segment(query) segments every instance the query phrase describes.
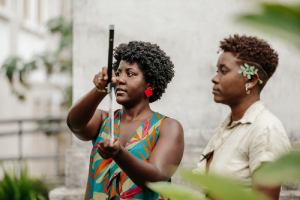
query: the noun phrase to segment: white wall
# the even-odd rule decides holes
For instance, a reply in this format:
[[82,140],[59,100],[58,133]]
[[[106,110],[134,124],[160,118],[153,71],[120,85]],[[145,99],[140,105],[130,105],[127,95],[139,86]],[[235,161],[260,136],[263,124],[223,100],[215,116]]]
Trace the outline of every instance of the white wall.
[[[9,39],[9,29],[7,29],[8,23],[7,21],[3,20],[2,24],[1,22],[0,25],[1,34],[0,41],[1,46],[0,51],[0,61],[1,63],[5,60],[8,55],[9,52],[6,50],[9,49],[9,43],[7,42]],[[0,19],[1,21],[1,17]]]
[[[115,41],[114,46],[134,40],[146,41],[157,44],[170,56],[175,66],[175,76],[161,100],[152,104],[152,109],[180,121],[184,127],[186,140],[186,151],[196,152],[197,156],[192,158],[194,164],[200,155],[198,147],[203,147],[211,136],[214,128],[228,115],[229,110],[225,105],[216,104],[213,100],[211,79],[215,74],[218,56],[217,52],[220,40],[236,33],[240,34],[255,35],[268,41],[278,51],[280,60],[278,69],[262,93],[262,99],[266,102],[266,106],[283,122],[291,138],[300,138],[300,127],[297,121],[300,109],[297,102],[300,97],[300,91],[297,86],[300,82],[298,77],[300,73],[299,62],[299,52],[292,46],[276,38],[260,33],[253,29],[234,22],[234,17],[240,12],[256,10],[254,1],[244,1],[230,0],[226,1],[214,0],[207,1],[201,0],[168,0],[162,1],[158,0],[146,1],[131,0],[123,1],[112,0],[108,1],[100,0],[75,0],[73,5],[74,11],[74,100],[79,99],[93,87],[92,81],[94,76],[102,67],[107,65],[108,34],[108,24],[115,24]],[[87,147],[91,144],[80,142],[74,138],[77,145]],[[99,107],[107,109],[107,100]]]

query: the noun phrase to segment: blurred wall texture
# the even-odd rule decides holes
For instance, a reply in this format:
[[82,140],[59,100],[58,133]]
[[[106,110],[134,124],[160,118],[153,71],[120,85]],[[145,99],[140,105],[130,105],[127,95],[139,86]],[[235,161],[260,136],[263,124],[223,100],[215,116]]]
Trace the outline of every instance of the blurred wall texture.
[[[215,129],[230,112],[227,106],[216,104],[213,100],[211,79],[215,74],[218,56],[217,52],[220,40],[236,33],[257,36],[268,41],[279,54],[279,67],[264,89],[261,96],[267,108],[277,116],[283,123],[291,140],[294,141],[300,138],[299,125],[296,121],[300,110],[296,99],[300,98],[300,91],[296,88],[299,81],[300,68],[298,67],[299,57],[299,52],[290,45],[270,36],[261,34],[250,27],[246,27],[234,22],[234,17],[238,14],[244,12],[250,12],[258,7],[255,2],[234,0],[226,1],[213,0],[209,1],[198,0],[184,1],[178,0],[161,1],[157,0],[149,1],[139,1],[135,0],[121,1],[114,0],[110,1],[74,0],[74,75],[73,83],[74,89],[74,102],[94,87],[92,81],[94,75],[100,71],[102,67],[107,65],[108,34],[108,24],[115,24],[115,41],[114,46],[134,40],[146,41],[158,44],[171,58],[175,66],[175,76],[162,98],[151,105],[153,110],[158,111],[181,122],[185,130],[186,146],[186,151],[198,151],[192,159],[194,164],[200,155],[199,148],[204,147]],[[99,107],[107,110],[107,103]]]
[[[95,74],[99,72],[103,66],[107,66],[108,34],[108,28],[110,24],[115,24],[115,41],[114,46],[134,40],[145,41],[158,44],[171,58],[175,66],[175,76],[162,98],[151,105],[152,109],[168,116],[176,119],[182,123],[185,133],[185,152],[182,165],[196,166],[202,150],[212,135],[214,130],[231,111],[225,106],[217,104],[213,101],[211,78],[215,75],[219,47],[219,41],[230,35],[236,34],[257,36],[266,40],[278,51],[280,60],[278,69],[262,93],[262,98],[266,105],[283,123],[292,141],[300,140],[300,128],[297,120],[300,109],[296,100],[300,98],[300,92],[297,88],[299,81],[300,68],[297,66],[300,60],[298,51],[290,45],[267,35],[262,34],[252,29],[235,23],[234,18],[237,14],[254,10],[259,11],[255,1],[246,1],[230,0],[226,1],[214,0],[207,1],[203,0],[191,0],[187,1],[177,0],[153,0],[149,1],[133,0],[120,1],[116,0],[73,0],[74,37],[73,54],[74,58],[73,71],[73,96],[74,102],[84,95],[94,87],[92,80]],[[66,184],[67,188],[81,188],[81,190],[70,191],[78,196],[78,192],[84,193],[88,168],[88,159],[92,145],[91,142],[82,142],[73,136],[73,146],[67,153],[67,175]],[[66,195],[66,189],[52,191],[52,199],[60,199],[59,195]],[[108,109],[108,98],[98,108]]]
[[[71,17],[72,9],[70,0],[0,0],[0,31],[1,35],[0,40],[0,64],[2,65],[6,58],[13,56],[17,56],[23,58],[26,62],[38,53],[57,48],[59,38],[50,34],[46,27],[46,23],[49,19],[63,15]],[[27,75],[31,87],[27,90],[16,82],[12,83],[26,94],[26,99],[21,101],[12,93],[11,86],[3,70],[0,74],[0,120],[10,120],[33,117],[57,116],[63,114],[61,107],[61,103],[63,98],[62,93],[59,88],[55,87],[51,83],[56,80],[51,80],[47,77],[45,68],[42,67]],[[45,134],[31,135],[23,136],[23,145],[22,152],[24,156],[33,154],[38,155],[44,155],[48,153],[54,153],[56,150],[55,138],[46,136]],[[0,137],[0,157],[18,156],[19,140],[15,134],[14,136],[6,136]],[[29,162],[29,168],[32,175],[53,175],[55,172],[54,162],[42,161]],[[0,133],[18,130],[17,124],[9,124],[5,126],[0,123]],[[60,78],[67,82],[69,77],[60,77]],[[30,128],[35,126],[27,124]]]

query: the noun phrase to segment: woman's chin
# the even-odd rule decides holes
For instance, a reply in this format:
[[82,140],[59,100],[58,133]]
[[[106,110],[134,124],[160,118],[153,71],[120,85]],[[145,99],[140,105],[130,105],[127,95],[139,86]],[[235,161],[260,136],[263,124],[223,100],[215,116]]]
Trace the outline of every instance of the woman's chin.
[[127,101],[124,97],[120,96],[117,96],[116,98],[116,102],[121,105],[127,104],[128,103],[128,99]]
[[216,96],[214,96],[214,101],[217,103],[222,103],[222,99],[221,99]]

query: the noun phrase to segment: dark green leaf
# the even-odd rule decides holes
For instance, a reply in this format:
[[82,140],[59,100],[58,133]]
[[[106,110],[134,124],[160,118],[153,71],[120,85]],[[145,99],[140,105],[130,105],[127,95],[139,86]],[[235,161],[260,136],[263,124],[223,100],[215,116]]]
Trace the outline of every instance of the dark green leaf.
[[204,200],[207,198],[203,197],[202,197],[194,191],[190,189],[175,185],[170,183],[164,182],[159,182],[155,183],[148,183],[147,186],[148,187],[152,190],[164,196],[170,197],[173,200],[181,200],[185,199],[192,200]]
[[246,187],[245,187],[227,179],[223,178],[213,175],[195,174],[191,171],[184,171],[180,174],[182,174],[183,179],[199,187],[206,187],[208,192],[210,196],[216,199],[229,200],[267,200],[265,197],[255,192],[250,192],[246,191]]
[[277,4],[265,3],[261,5],[262,12],[258,14],[243,14],[238,17],[237,21],[244,24],[247,24],[257,29],[284,39],[299,48],[300,48],[300,4],[292,5],[285,5]]
[[284,156],[275,161],[276,162],[268,163],[264,164],[254,175],[255,180],[266,184],[275,185],[281,184],[284,181],[290,181],[300,179],[300,152],[298,151],[297,151]]

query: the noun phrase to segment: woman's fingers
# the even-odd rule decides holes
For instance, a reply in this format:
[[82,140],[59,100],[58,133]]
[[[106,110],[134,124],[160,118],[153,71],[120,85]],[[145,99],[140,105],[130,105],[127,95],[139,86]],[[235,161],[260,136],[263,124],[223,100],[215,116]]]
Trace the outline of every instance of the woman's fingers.
[[105,82],[108,78],[107,71],[107,67],[102,67],[102,77],[104,81],[105,79]]
[[107,82],[107,76],[108,78],[107,73],[107,67],[102,67],[101,75],[99,75],[99,79],[101,84],[101,89],[102,89],[106,86]]
[[107,153],[103,148],[99,146],[97,149],[98,152],[101,157],[105,159],[111,158],[110,154]]
[[114,70],[112,72],[112,76],[111,80],[112,82],[116,82],[116,76]]
[[100,142],[98,147],[97,150],[101,157],[105,158],[106,159],[114,157],[119,150],[120,146],[119,148],[119,143],[118,138],[115,137],[114,145],[112,146],[110,146],[110,139],[107,139]]
[[107,139],[105,140],[100,142],[97,150],[101,157],[103,157],[105,159],[111,158],[112,157],[111,152],[107,150],[107,146],[109,146],[108,142],[107,144]]
[[118,151],[120,147],[119,148],[120,143],[119,145],[119,139],[115,136],[114,135],[114,140],[113,147],[111,148],[113,148],[117,151]]
[[107,74],[107,67],[102,67],[102,71],[95,75],[94,79],[93,81],[95,86],[100,90],[104,90],[107,84],[108,75]]
[[101,86],[101,75],[102,77],[101,72],[100,72],[94,76],[94,78],[93,82],[95,86],[99,89],[103,88]]
[[97,78],[97,82],[96,80],[97,84],[96,82],[96,87],[100,90],[104,89],[106,85],[106,82],[103,78],[102,72],[99,72]]
[[[101,84],[101,88],[99,89],[103,89],[106,86],[108,78],[108,76],[107,72],[108,68],[106,67],[102,67],[102,71],[95,75],[94,80],[95,81],[93,81],[95,85],[99,87],[100,85],[96,83],[100,83]],[[112,71],[112,76],[111,80],[112,82],[116,82],[118,80],[116,80],[117,78],[114,71]]]

